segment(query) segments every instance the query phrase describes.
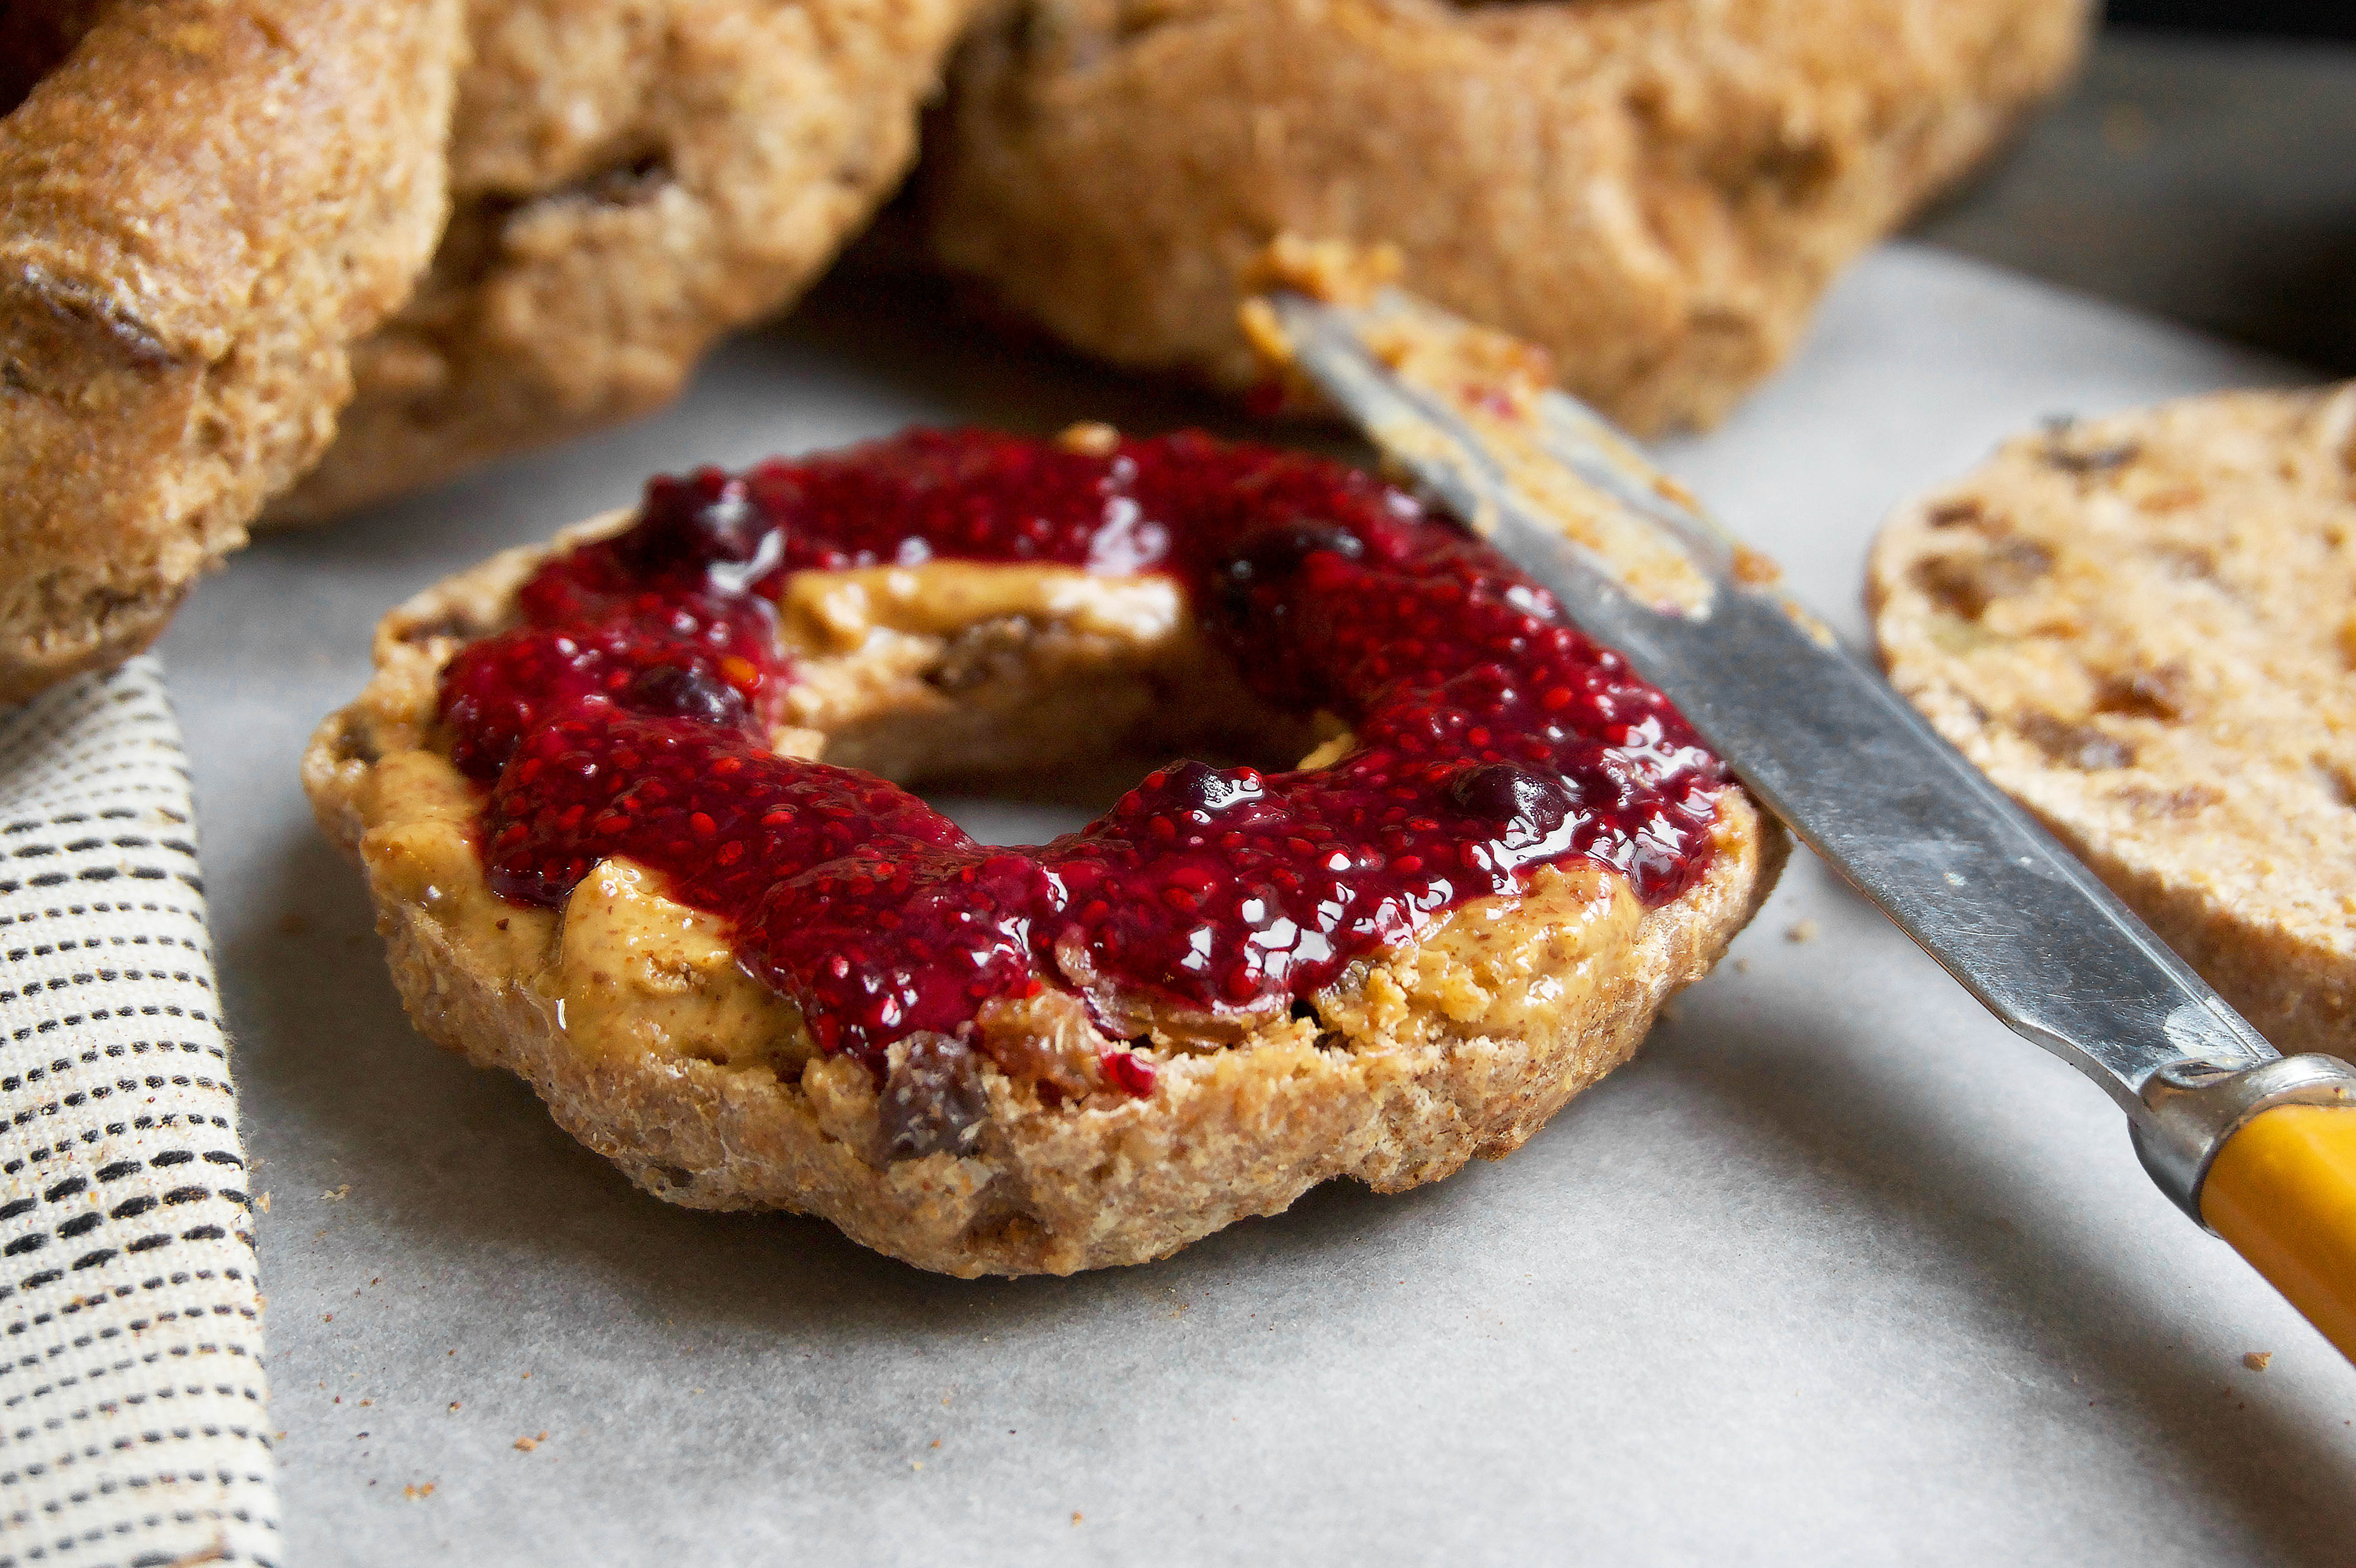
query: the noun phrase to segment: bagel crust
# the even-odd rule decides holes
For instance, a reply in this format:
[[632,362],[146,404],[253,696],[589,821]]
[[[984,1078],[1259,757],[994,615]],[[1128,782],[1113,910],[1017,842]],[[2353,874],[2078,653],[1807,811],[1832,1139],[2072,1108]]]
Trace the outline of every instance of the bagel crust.
[[1399,250],[1412,292],[1548,350],[1564,385],[1639,432],[1712,422],[1785,355],[1834,272],[1977,160],[2074,64],[2088,21],[2084,0],[1654,0],[1644,4],[1459,4],[1452,0],[1017,0],[995,9],[961,48],[924,168],[930,240],[938,259],[1073,346],[1127,366],[1192,369],[1240,388],[1256,370],[1234,322],[1258,259],[1278,237]]
[[152,641],[196,579],[244,540],[248,521],[325,450],[352,384],[347,348],[398,306],[432,252],[445,210],[444,151],[461,28],[456,0],[121,0],[12,9],[1,38],[16,70],[55,62],[35,80],[0,82],[0,487],[9,502],[0,517],[0,703],[15,702],[72,673],[117,662]]
[[[1785,841],[1734,785],[1719,795],[1709,869],[1678,898],[1648,910],[1619,874],[1581,859],[1540,867],[1519,895],[1460,905],[1417,943],[1371,953],[1295,1010],[1212,1039],[1173,1019],[1151,1028],[1150,1088],[1140,1093],[1100,1083],[1061,1096],[988,1063],[971,1152],[890,1157],[878,1083],[858,1061],[813,1050],[794,1005],[752,980],[733,958],[724,923],[667,899],[656,876],[622,860],[598,864],[560,911],[523,908],[491,894],[472,835],[479,796],[445,759],[437,722],[437,674],[465,644],[510,623],[518,587],[550,551],[516,551],[428,591],[393,612],[378,630],[376,676],[359,699],[322,724],[304,759],[305,783],[325,830],[362,863],[408,1011],[430,1039],[531,1082],[560,1124],[659,1198],[697,1208],[787,1210],[823,1216],[858,1242],[920,1266],[963,1276],[1073,1271],[1152,1260],[1246,1216],[1279,1212],[1313,1184],[1342,1175],[1395,1192],[1515,1149],[1569,1097],[1630,1056],[1666,997],[1705,974],[1772,887]],[[884,594],[860,571],[800,574],[781,617],[798,677],[776,747],[916,779],[958,768],[1067,770],[1125,729],[1163,742],[1234,724],[1251,704],[1195,635],[1183,603],[1147,579],[1096,578],[1074,570],[929,564]],[[1010,1007],[992,1026],[1026,1035],[1044,1059],[1094,1033],[1053,995]],[[553,549],[616,529],[628,518],[606,518],[561,539]],[[1260,716],[1251,722],[1287,743],[1307,743]],[[892,1047],[894,1083],[910,1046]]]
[[1870,560],[1869,594],[1882,659],[1895,685],[1977,765],[2031,810],[2282,1051],[2356,1055],[2356,384],[2313,392],[2231,392],[2048,431],[2012,442],[1976,475],[1904,508],[1887,524]]
[[276,522],[321,519],[517,449],[547,443],[648,411],[672,399],[704,350],[723,333],[780,309],[806,286],[899,181],[915,155],[916,114],[969,7],[959,0],[470,0],[471,66],[460,75],[450,163],[455,209],[426,278],[404,310],[355,351],[358,393],[325,460],[271,511]]

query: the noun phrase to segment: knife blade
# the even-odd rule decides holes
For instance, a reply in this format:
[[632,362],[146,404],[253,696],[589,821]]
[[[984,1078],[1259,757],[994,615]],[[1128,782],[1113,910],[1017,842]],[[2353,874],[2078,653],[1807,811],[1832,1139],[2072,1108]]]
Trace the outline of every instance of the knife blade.
[[2012,1030],[2061,1057],[2104,1089],[2128,1115],[2136,1148],[2158,1186],[2200,1223],[2211,1169],[2240,1133],[2289,1125],[2265,1115],[2285,1107],[2328,1107],[2321,1167],[2291,1185],[2340,1207],[2298,1220],[2294,1247],[2308,1262],[2270,1268],[2241,1237],[2227,1236],[2351,1357],[2356,1357],[2356,1073],[2329,1056],[2282,1057],[2058,841],[1956,751],[1862,658],[1779,587],[1773,564],[1736,539],[1594,410],[1517,369],[1510,341],[1394,288],[1354,303],[1280,290],[1267,296],[1281,354],[1430,495],[1552,592],[1569,619],[1668,695],[1752,794]]

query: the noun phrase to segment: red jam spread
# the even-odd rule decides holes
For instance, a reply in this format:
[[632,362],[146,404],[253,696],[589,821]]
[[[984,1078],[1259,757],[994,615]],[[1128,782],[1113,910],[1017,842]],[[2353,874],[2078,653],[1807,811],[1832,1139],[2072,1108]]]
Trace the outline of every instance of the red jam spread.
[[[1707,866],[1722,770],[1665,698],[1566,624],[1549,595],[1459,526],[1367,475],[1327,460],[1190,433],[1122,442],[1099,456],[999,433],[916,432],[839,453],[653,481],[634,527],[547,562],[521,591],[519,628],[466,646],[444,671],[441,699],[457,766],[488,787],[478,839],[495,890],[511,901],[555,907],[600,859],[624,856],[663,873],[672,897],[728,920],[744,966],[801,1006],[817,1043],[879,1067],[887,1044],[918,1030],[957,1034],[991,997],[1024,996],[1079,976],[1168,1006],[1231,1013],[1306,997],[1368,951],[1410,940],[1451,906],[1512,891],[1536,865],[1582,857],[1622,872],[1648,904],[1677,897]],[[793,672],[775,634],[775,605],[789,573],[937,559],[1170,573],[1183,584],[1210,635],[1258,695],[1293,711],[1332,710],[1352,725],[1356,749],[1329,768],[1276,773],[1181,761],[1151,773],[1088,827],[1033,848],[983,846],[916,796],[869,773],[770,754],[763,737]]]

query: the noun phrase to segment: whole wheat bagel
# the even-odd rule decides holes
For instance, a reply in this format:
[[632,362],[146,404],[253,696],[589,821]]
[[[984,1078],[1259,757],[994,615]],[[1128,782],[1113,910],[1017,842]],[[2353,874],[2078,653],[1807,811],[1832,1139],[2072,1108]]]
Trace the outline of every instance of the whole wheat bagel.
[[[696,1207],[809,1211],[891,1255],[951,1274],[1064,1272],[1153,1258],[1341,1175],[1392,1192],[1516,1148],[1569,1096],[1627,1058],[1667,995],[1703,975],[1772,886],[1784,844],[1657,695],[1560,624],[1540,590],[1403,496],[1328,464],[1182,437],[1058,452],[1007,438],[914,436],[845,454],[654,485],[646,507],[470,571],[399,608],[379,630],[374,681],[314,737],[304,779],[326,831],[361,860],[410,1014],[436,1041],[527,1077],[562,1125],[661,1198]],[[1323,733],[1300,769],[1160,767],[1088,829],[1028,850],[980,847],[877,775],[1063,774],[1128,739],[1162,752],[1241,744],[1288,765]]]
[[2233,392],[2048,430],[2010,443],[1977,473],[1901,510],[1887,526],[1872,555],[1869,590],[1882,658],[1895,685],[1981,768],[2032,810],[2281,1051],[2356,1054],[2356,385],[2307,393]]
[[1400,251],[1406,285],[1424,297],[1548,350],[1564,385],[1641,432],[1711,421],[1783,357],[1837,268],[1980,158],[2074,63],[2088,20],[2084,0],[1719,0],[1466,4],[1448,0],[1016,0],[996,6],[962,48],[926,155],[926,223],[938,259],[1074,346],[1126,366],[1190,369],[1242,387],[1256,368],[1234,322],[1258,259],[1279,236]]
[[456,0],[114,0],[106,4],[0,6],[0,703],[19,700],[68,674],[116,662],[153,640],[195,579],[242,542],[254,513],[324,451],[352,386],[348,348],[399,304],[432,251],[445,211],[444,153],[460,36]]
[[674,396],[704,350],[727,331],[777,311],[807,286],[897,184],[915,155],[916,114],[970,5],[964,0],[470,0],[471,65],[461,74],[450,161],[455,209],[430,271],[407,307],[354,353],[358,392],[324,461],[271,515],[290,521],[322,517],[434,480],[506,452],[552,442],[656,408]]

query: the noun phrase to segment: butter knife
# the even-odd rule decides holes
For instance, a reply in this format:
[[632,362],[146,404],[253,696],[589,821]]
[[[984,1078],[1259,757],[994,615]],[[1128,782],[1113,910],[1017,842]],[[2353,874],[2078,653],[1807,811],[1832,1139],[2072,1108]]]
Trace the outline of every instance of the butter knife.
[[2153,1179],[2192,1220],[2225,1238],[2350,1358],[2356,1359],[2356,1072],[2329,1055],[2281,1056],[2082,864],[1932,728],[1883,678],[1779,587],[1773,564],[1733,538],[1595,411],[1547,384],[1512,341],[1394,288],[1333,302],[1279,290],[1252,318],[1262,347],[1309,379],[1428,492],[1556,595],[1570,619],[1667,694],[1752,794],[2011,1029],[2059,1056],[2104,1089],[2127,1115],[2133,1145]]

